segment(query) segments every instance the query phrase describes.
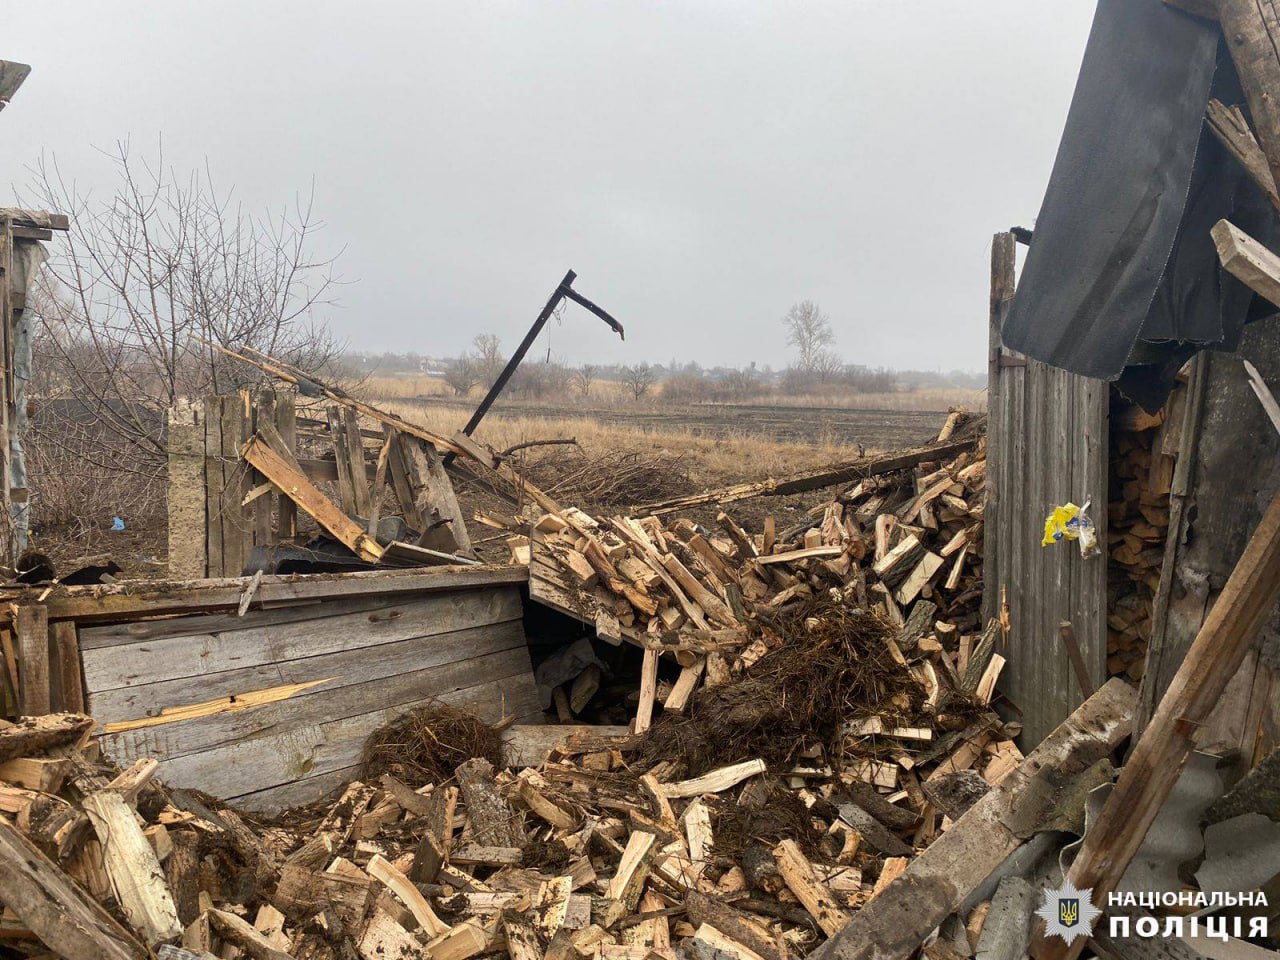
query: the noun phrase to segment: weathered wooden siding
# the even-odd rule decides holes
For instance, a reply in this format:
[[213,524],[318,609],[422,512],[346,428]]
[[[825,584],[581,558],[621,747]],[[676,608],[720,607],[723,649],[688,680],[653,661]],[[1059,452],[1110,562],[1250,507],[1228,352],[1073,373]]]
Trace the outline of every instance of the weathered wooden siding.
[[[1106,637],[1106,543],[1108,388],[1104,381],[1078,376],[1023,357],[1001,347],[999,331],[1014,296],[1015,242],[1012,234],[996,234],[992,253],[991,342],[987,491],[984,544],[984,612],[988,618],[999,614],[1002,590],[1006,590],[1012,625],[1000,689],[1022,712],[1024,750],[1037,744],[1083,700],[1058,634],[1061,621],[1071,620],[1095,684],[1105,679]],[[1080,504],[1091,499],[1090,514],[1099,530],[1103,553],[1085,560],[1073,542],[1041,548],[1044,519],[1054,506],[1070,501]]]
[[[97,719],[105,752],[122,763],[149,756],[160,760],[159,776],[173,786],[198,787],[250,809],[271,809],[317,799],[337,784],[356,775],[364,740],[374,729],[410,707],[436,699],[467,707],[490,721],[511,714],[526,722],[540,716],[522,624],[519,589],[506,586],[297,604],[238,615],[218,614],[82,627],[79,634],[89,711]],[[120,731],[112,725],[158,716],[161,711],[318,679],[326,681],[277,702]]]

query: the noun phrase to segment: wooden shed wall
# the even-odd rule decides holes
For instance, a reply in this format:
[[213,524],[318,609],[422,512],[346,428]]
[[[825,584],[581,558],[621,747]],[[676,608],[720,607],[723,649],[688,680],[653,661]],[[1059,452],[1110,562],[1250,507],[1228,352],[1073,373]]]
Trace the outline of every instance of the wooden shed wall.
[[[1022,713],[1024,750],[1038,743],[1084,700],[1059,637],[1059,624],[1066,619],[1072,623],[1094,683],[1100,684],[1105,677],[1106,641],[1106,545],[1108,390],[1106,382],[1075,375],[1023,357],[1002,347],[999,332],[1014,297],[1015,241],[1007,232],[993,239],[987,493],[983,555],[986,617],[998,616],[1003,591],[1007,592],[1012,628],[999,688]],[[1041,547],[1045,517],[1055,505],[1092,500],[1090,514],[1100,532],[1101,554],[1084,560],[1074,542]]]
[[[540,716],[523,628],[519,588],[498,586],[422,594],[355,598],[253,611],[242,617],[229,613],[81,627],[79,634],[88,708],[99,724],[104,751],[121,763],[152,756],[161,762],[159,776],[172,786],[200,788],[249,809],[271,809],[316,800],[342,781],[356,776],[363,742],[370,732],[406,709],[436,699],[470,708],[490,721],[509,714],[527,722]],[[139,725],[163,711],[315,681],[325,681],[274,702],[177,721]]]

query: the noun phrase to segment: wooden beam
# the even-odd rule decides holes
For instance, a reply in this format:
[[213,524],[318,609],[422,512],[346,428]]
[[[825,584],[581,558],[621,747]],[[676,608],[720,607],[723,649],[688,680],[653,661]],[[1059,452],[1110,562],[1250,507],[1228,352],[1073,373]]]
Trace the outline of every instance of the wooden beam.
[[[1197,728],[1204,723],[1241,665],[1249,647],[1271,610],[1280,587],[1280,497],[1278,493],[1265,513],[1154,714],[1127,761],[1101,813],[1087,835],[1068,876],[1078,888],[1091,887],[1099,903],[1114,890],[1168,796],[1194,746]],[[1033,954],[1042,960],[1054,960],[1079,955],[1080,940],[1069,949],[1061,938],[1040,938],[1033,944]]]
[[793,475],[789,477],[736,485],[702,493],[638,506],[630,512],[634,515],[662,515],[709,503],[725,504],[763,496],[783,496],[864,479],[909,468],[929,460],[950,460],[977,444],[975,438],[960,441],[931,445],[900,453],[867,457],[825,470]]
[[1243,89],[1258,138],[1267,158],[1273,181],[1280,181],[1280,96],[1280,53],[1280,14],[1271,3],[1260,3],[1255,0],[1217,0],[1218,18]]
[[316,520],[322,526],[363,560],[372,563],[380,561],[385,551],[371,536],[300,473],[293,469],[259,437],[255,436],[246,444],[241,452],[242,458],[278,487],[282,492]]
[[1276,305],[1280,305],[1280,258],[1256,240],[1226,220],[1221,220],[1210,230],[1223,268],[1247,285],[1253,291]]
[[1017,769],[976,803],[909,865],[907,871],[855,914],[848,925],[810,955],[815,960],[905,960],[917,950],[924,938],[948,916],[1012,853],[1032,836],[1038,824],[1051,817],[1062,791],[1094,763],[1106,757],[1129,735],[1137,694],[1120,679],[1112,679],[1053,731]]
[[44,945],[66,960],[142,960],[150,954],[123,927],[67,877],[65,873],[4,819],[0,817],[0,872],[4,877],[3,902]]
[[76,625],[73,621],[60,621],[52,625],[51,631],[52,643],[57,669],[56,709],[62,712],[85,713],[85,696],[82,674],[81,658]]
[[[348,573],[297,575],[269,575],[262,577],[254,602],[266,606],[284,602],[445,591],[527,583],[529,569],[524,565],[493,564],[428,568],[372,570]],[[68,619],[87,622],[128,619],[145,614],[173,613],[237,608],[251,577],[233,577],[186,581],[134,582],[74,587],[57,586],[44,602],[51,620]],[[13,604],[34,603],[47,588],[25,589],[1,592],[0,599]]]

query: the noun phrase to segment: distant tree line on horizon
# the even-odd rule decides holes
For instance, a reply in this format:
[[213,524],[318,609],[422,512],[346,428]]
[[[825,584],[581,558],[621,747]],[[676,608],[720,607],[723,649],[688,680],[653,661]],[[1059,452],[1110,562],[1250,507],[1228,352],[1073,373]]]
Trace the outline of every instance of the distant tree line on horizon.
[[[549,355],[541,359],[527,357],[505,389],[512,396],[536,399],[559,396],[591,397],[593,385],[604,382],[619,383],[633,400],[655,398],[675,403],[736,402],[773,395],[800,396],[817,393],[845,393],[862,394],[904,392],[930,388],[980,388],[985,386],[986,372],[955,371],[902,371],[845,362],[834,349],[835,338],[829,317],[812,300],[795,303],[781,319],[794,360],[784,369],[756,365],[703,367],[698,361],[625,364],[568,364]],[[469,350],[457,357],[431,357],[415,353],[349,353],[343,358],[355,375],[417,373],[438,376],[460,397],[479,387],[487,390],[504,368],[508,356],[496,334],[479,334]]]

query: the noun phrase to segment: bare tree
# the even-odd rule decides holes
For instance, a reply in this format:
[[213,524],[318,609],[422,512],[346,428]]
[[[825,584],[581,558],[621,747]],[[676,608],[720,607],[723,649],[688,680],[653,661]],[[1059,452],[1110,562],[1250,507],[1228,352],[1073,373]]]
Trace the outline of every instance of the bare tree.
[[838,378],[845,368],[843,360],[834,351],[822,350],[814,357],[809,372],[819,382],[824,384],[829,383]]
[[505,366],[506,361],[502,354],[500,338],[494,334],[479,334],[473,339],[474,355],[474,361],[479,379],[486,387],[491,386],[495,382]]
[[799,352],[799,367],[810,374],[817,374],[820,357],[824,351],[833,344],[835,339],[829,319],[813,301],[805,300],[793,305],[781,321],[788,331],[787,342]]
[[478,378],[476,361],[470,355],[465,354],[450,361],[446,367],[444,375],[445,383],[454,390],[455,395],[465,396],[477,382]]
[[638,401],[646,395],[651,387],[657,380],[656,373],[651,365],[647,363],[642,363],[637,365],[625,366],[621,369],[623,381],[631,391],[634,399]]
[[589,395],[591,386],[596,378],[597,370],[595,366],[590,364],[582,364],[572,372],[571,384],[580,396],[585,397]]
[[176,398],[229,392],[262,379],[258,370],[225,358],[210,345],[247,346],[279,356],[304,369],[322,369],[339,353],[339,346],[315,320],[314,309],[330,300],[335,280],[332,259],[317,258],[310,250],[318,227],[310,196],[299,198],[292,208],[266,217],[254,217],[216,188],[207,169],[179,179],[158,153],[153,163],[136,158],[122,141],[112,155],[117,178],[113,194],[94,198],[67,181],[54,160],[42,160],[36,167],[32,189],[41,205],[68,212],[72,224],[65,243],[55,245],[33,305],[36,313],[35,353],[47,368],[41,385],[52,392],[44,398],[73,400],[79,419],[91,421],[132,448],[138,467],[163,465],[165,453],[157,425]]

